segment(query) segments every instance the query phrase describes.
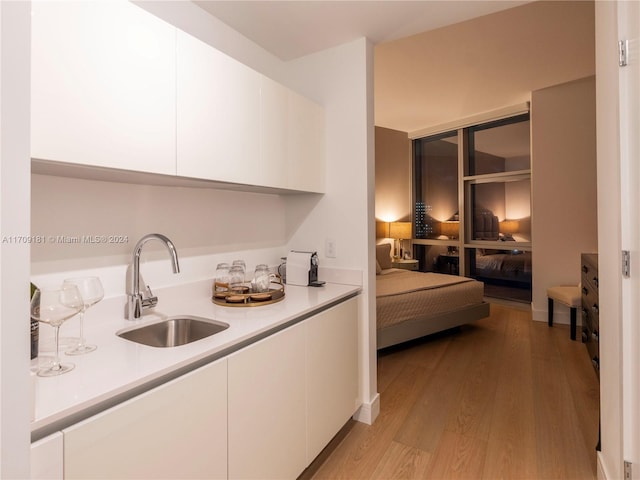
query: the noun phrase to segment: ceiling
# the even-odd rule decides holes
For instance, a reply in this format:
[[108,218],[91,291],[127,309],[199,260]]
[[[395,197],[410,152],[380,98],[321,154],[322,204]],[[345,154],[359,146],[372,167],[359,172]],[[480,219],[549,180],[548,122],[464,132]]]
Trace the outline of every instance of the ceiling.
[[393,0],[369,1],[316,0],[268,1],[263,0],[253,1],[246,0],[225,1],[202,0],[195,3],[234,29],[283,60],[287,61],[348,42],[365,36],[375,44],[389,41],[452,24],[526,3],[521,0],[470,1],[446,0],[415,0],[411,1]]
[[529,101],[533,91],[592,75],[595,70],[595,25],[593,1],[487,1],[483,0],[349,1],[330,0],[266,1],[206,1],[194,2],[199,6],[273,54],[285,61],[339,45],[364,36],[374,43],[374,85],[375,125],[405,132],[411,132]]

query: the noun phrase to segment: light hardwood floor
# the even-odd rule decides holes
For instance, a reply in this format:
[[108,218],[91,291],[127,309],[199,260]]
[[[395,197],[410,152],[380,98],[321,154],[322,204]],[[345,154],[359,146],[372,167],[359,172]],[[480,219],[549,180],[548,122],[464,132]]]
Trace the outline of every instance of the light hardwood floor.
[[402,348],[393,348],[378,355],[378,387],[381,411],[373,426],[351,421],[341,435],[303,476],[318,479],[409,479],[595,479],[599,405],[598,382],[583,344],[570,341],[568,326],[559,325],[549,328],[545,323],[532,321],[530,312],[500,305],[491,304],[491,316],[447,334],[440,334]]

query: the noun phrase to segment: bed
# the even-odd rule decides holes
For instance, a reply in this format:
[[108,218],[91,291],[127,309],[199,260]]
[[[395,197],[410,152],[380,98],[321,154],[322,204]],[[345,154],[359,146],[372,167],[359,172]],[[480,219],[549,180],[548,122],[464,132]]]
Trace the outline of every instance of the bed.
[[424,273],[392,268],[389,243],[376,246],[377,261],[376,290],[377,335],[377,348],[380,349],[471,322],[489,316],[489,305],[483,301],[484,291],[484,283],[465,277],[435,273]]

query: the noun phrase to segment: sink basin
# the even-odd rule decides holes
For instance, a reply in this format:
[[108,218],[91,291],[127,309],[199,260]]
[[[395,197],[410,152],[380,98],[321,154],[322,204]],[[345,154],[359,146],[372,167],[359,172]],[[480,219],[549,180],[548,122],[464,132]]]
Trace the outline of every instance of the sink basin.
[[173,347],[188,344],[221,332],[230,326],[226,323],[195,316],[183,315],[168,318],[159,322],[131,328],[119,331],[117,335],[122,338],[138,343],[155,347]]

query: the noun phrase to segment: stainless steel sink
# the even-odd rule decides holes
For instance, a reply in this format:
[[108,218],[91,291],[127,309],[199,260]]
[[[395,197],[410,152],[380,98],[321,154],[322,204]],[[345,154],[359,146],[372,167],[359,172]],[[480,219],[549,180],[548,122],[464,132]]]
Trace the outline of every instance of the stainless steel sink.
[[115,333],[120,337],[138,343],[155,347],[173,347],[187,344],[210,336],[220,332],[229,327],[229,324],[206,318],[186,315],[181,315],[168,318],[159,322],[136,327],[129,328]]

